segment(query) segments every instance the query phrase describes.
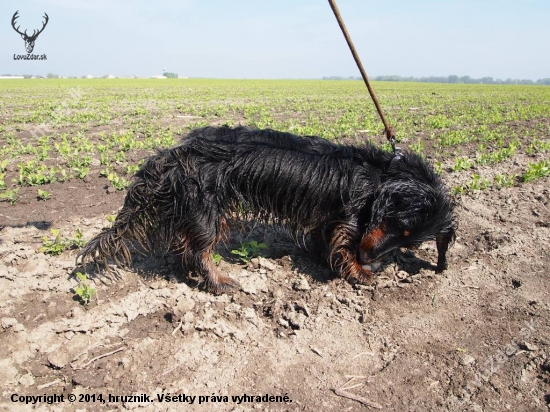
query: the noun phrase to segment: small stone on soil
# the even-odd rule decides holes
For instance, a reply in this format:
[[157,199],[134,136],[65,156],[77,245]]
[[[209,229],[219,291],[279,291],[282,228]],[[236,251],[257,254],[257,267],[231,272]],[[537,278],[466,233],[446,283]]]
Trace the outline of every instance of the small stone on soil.
[[67,365],[68,361],[69,363],[69,358],[68,354],[65,350],[60,348],[52,352],[48,355],[48,361],[53,367],[61,369],[62,368]]
[[35,381],[34,380],[33,376],[29,373],[28,374],[21,376],[21,377],[18,382],[23,386],[26,387],[33,385]]
[[254,269],[258,269],[260,266],[259,259],[257,258],[252,258],[250,262],[252,266]]
[[309,291],[311,288],[308,282],[305,278],[302,277],[300,280],[295,282],[294,285],[293,284],[295,290],[300,291]]
[[523,343],[519,345],[522,349],[529,351],[536,351],[540,348],[537,347],[539,346],[526,342]]
[[288,316],[288,320],[291,326],[296,329],[304,329],[304,328],[306,317],[303,313],[293,312],[291,312]]
[[465,355],[461,360],[461,365],[466,366],[475,362],[475,358],[470,355]]
[[275,264],[268,260],[268,259],[261,257],[257,260],[259,260],[259,265],[264,268],[270,271],[274,271],[276,268]]

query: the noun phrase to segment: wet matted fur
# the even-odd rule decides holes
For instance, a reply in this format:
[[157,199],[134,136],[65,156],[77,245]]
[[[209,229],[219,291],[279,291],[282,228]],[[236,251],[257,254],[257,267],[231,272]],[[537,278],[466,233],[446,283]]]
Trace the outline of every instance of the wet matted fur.
[[258,218],[283,226],[296,235],[309,235],[322,245],[328,262],[335,272],[352,283],[370,283],[374,274],[362,266],[377,260],[390,251],[400,247],[414,247],[427,240],[435,240],[438,252],[437,271],[445,270],[447,249],[455,234],[454,204],[444,184],[428,163],[415,153],[405,152],[397,156],[368,144],[362,147],[339,145],[318,137],[302,137],[287,133],[243,127],[232,128],[224,126],[195,129],[178,146],[160,151],[146,160],[137,173],[112,227],[103,229],[78,253],[83,262],[92,261],[106,268],[109,259],[122,266],[131,262],[131,245],[136,242],[148,252],[163,251],[179,255],[185,267],[202,275],[210,292],[219,293],[238,287],[238,282],[218,272],[210,256],[217,243],[228,233],[230,217],[245,211]]

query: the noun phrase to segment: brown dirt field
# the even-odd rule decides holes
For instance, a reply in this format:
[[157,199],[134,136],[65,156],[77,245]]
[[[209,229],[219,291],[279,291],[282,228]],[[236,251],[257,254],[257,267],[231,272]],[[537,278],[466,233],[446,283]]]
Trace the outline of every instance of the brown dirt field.
[[[74,249],[54,258],[39,252],[42,237],[54,226],[70,237],[81,227],[87,240],[107,224],[104,216],[115,213],[122,204],[123,192],[107,193],[104,179],[93,177],[52,186],[53,199],[37,202],[35,189],[20,189],[21,201],[14,206],[0,202],[0,379],[2,386],[0,407],[6,410],[105,410],[136,409],[146,411],[184,410],[233,411],[261,410],[316,411],[376,410],[351,398],[336,395],[334,389],[342,389],[391,411],[547,411],[550,400],[550,192],[547,179],[502,190],[487,190],[461,198],[458,205],[459,233],[449,255],[449,269],[440,275],[434,274],[435,244],[427,243],[414,252],[400,251],[385,265],[373,287],[354,286],[333,277],[328,269],[294,246],[283,233],[253,226],[232,236],[232,242],[218,251],[225,257],[219,269],[240,281],[244,290],[216,297],[197,288],[197,279],[181,276],[173,260],[136,259],[135,271],[121,271],[122,279],[95,278],[90,281],[99,292],[86,307],[75,298]],[[245,267],[230,257],[230,249],[244,239],[264,239],[270,245],[266,258]],[[513,172],[529,160],[519,156],[492,167],[480,167],[477,172],[484,177],[499,172]],[[64,395],[63,403],[27,405],[9,400],[13,396]],[[149,394],[151,402],[130,402],[108,396]],[[195,396],[192,406],[181,396],[179,402],[158,401],[162,394]],[[254,398],[265,394],[289,398],[287,403]],[[103,396],[97,401],[78,402],[81,394]],[[445,174],[448,184],[457,185],[456,174]],[[255,397],[238,403],[231,396]],[[68,395],[76,395],[76,402],[68,402]]]

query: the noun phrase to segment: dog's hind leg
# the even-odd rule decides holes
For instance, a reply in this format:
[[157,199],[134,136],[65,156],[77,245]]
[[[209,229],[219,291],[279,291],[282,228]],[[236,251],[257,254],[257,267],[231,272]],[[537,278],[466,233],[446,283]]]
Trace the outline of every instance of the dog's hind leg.
[[230,277],[221,274],[214,264],[211,257],[212,249],[208,249],[195,257],[194,265],[195,269],[205,280],[207,290],[215,294],[220,294],[241,288],[240,283]]
[[189,224],[185,226],[185,233],[182,239],[185,239],[180,249],[180,254],[182,258],[184,266],[189,270],[196,271],[204,280],[206,285],[206,289],[215,294],[219,294],[240,288],[240,284],[235,280],[227,276],[221,274],[212,261],[211,255],[216,245],[221,239],[228,228],[223,218],[219,218],[216,224],[210,224],[201,217],[213,214],[201,214],[201,216],[195,220],[194,224]]

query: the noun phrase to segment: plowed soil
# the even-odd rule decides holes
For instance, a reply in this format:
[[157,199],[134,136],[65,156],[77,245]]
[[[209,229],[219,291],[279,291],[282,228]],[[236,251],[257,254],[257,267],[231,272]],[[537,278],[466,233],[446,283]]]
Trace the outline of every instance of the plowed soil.
[[[36,200],[36,188],[21,188],[17,204],[0,203],[0,357],[1,407],[7,410],[162,410],[245,411],[249,410],[334,411],[380,410],[401,411],[547,411],[550,400],[550,190],[547,178],[509,188],[485,190],[458,198],[458,236],[449,253],[449,270],[435,275],[436,245],[428,242],[416,251],[399,250],[385,262],[373,286],[353,286],[335,277],[324,264],[296,246],[285,233],[249,222],[233,227],[230,241],[217,250],[223,257],[219,270],[242,282],[242,290],[216,297],[200,289],[200,280],[182,271],[173,258],[157,259],[136,256],[132,269],[119,271],[120,278],[93,277],[87,282],[98,290],[87,306],[75,295],[75,249],[54,257],[38,251],[53,227],[69,238],[80,228],[88,240],[107,224],[106,215],[116,213],[123,203],[124,191],[111,191],[94,168],[87,179],[49,185],[54,197],[45,201]],[[230,251],[244,241],[254,239],[269,244],[264,257],[246,264],[240,263]],[[540,153],[534,159],[519,155],[496,166],[478,167],[479,175],[510,172],[544,157]],[[63,402],[25,404],[24,396],[63,395]],[[457,185],[456,174],[443,175],[449,186]]]

